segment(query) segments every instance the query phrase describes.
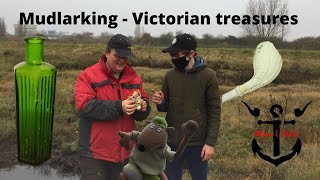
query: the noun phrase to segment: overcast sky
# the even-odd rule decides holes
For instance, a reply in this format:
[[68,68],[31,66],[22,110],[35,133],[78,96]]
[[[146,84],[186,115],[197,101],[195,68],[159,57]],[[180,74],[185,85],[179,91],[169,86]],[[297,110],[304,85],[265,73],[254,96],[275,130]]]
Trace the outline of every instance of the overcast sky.
[[[33,12],[36,14],[49,15],[53,12],[62,12],[63,15],[77,15],[84,11],[90,15],[94,10],[97,15],[118,15],[117,23],[118,27],[114,29],[107,28],[107,25],[45,25],[37,26],[37,30],[49,30],[64,31],[70,33],[80,33],[86,31],[92,32],[96,35],[106,31],[112,33],[120,33],[133,36],[134,34],[135,24],[133,19],[132,12],[138,13],[147,11],[149,15],[162,13],[166,15],[183,15],[188,10],[189,16],[194,15],[211,15],[211,25],[143,25],[145,32],[151,33],[152,36],[158,36],[165,32],[171,32],[182,31],[187,33],[191,33],[200,38],[202,34],[209,33],[216,36],[221,35],[225,36],[228,35],[240,36],[242,32],[239,25],[216,25],[214,17],[218,13],[226,15],[239,15],[244,14],[246,5],[249,0],[195,0],[191,1],[183,0],[116,0],[112,1],[108,0],[90,0],[86,1],[74,0],[56,0],[52,1],[42,0],[10,0],[0,4],[0,17],[4,17],[7,25],[7,30],[10,34],[14,33],[13,25],[19,20],[20,12],[28,13]],[[298,24],[290,26],[290,31],[287,37],[288,41],[296,38],[308,36],[320,36],[320,13],[319,9],[320,5],[320,0],[289,0],[289,16],[294,15],[298,15]],[[127,22],[122,21],[123,18],[128,18]]]

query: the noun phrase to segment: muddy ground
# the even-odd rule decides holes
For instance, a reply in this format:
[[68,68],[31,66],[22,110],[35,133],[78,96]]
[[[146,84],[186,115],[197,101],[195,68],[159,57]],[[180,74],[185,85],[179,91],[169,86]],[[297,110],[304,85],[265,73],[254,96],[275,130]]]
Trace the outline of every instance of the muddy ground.
[[[80,171],[77,152],[63,150],[62,151],[57,142],[53,141],[52,147],[51,158],[46,162],[42,165],[48,165],[53,168],[57,170],[58,173],[64,176],[79,175]],[[16,136],[12,136],[2,139],[0,142],[0,169],[6,168],[10,168],[16,165],[21,164],[18,160],[17,157],[17,145]]]

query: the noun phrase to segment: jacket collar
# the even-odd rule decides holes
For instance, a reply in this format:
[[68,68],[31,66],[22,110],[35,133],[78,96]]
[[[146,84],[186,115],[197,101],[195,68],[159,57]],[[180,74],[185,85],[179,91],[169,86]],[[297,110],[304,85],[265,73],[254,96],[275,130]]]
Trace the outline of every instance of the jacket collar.
[[194,58],[195,62],[194,66],[189,70],[187,71],[190,72],[197,71],[202,69],[206,66],[203,59],[200,57],[197,56]]

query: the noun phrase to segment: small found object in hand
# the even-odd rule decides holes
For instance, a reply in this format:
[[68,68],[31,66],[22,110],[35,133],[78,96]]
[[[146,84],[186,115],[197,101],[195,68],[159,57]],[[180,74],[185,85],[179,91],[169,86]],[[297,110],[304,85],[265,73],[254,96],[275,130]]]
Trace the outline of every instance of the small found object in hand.
[[143,98],[142,100],[141,95],[139,91],[134,91],[132,95],[132,98],[135,102],[135,104],[137,108],[137,110],[140,110],[141,109],[141,105],[143,101]]

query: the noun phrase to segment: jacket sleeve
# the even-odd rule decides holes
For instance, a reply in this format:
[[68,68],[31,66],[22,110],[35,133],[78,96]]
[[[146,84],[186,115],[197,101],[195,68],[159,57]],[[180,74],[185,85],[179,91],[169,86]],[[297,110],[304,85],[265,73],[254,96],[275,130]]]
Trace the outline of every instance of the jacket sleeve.
[[139,90],[141,94],[141,98],[145,101],[146,101],[147,105],[146,111],[140,111],[136,110],[132,115],[133,118],[138,121],[141,121],[147,118],[147,117],[150,113],[151,108],[150,104],[149,100],[150,102],[148,94],[144,91],[142,84],[142,80],[140,77],[140,88]]
[[206,98],[208,118],[207,121],[207,135],[206,144],[211,146],[215,145],[218,138],[219,131],[220,127],[221,105],[220,93],[219,88],[217,82],[217,78],[215,72],[213,72],[213,74],[209,80],[206,90]]
[[159,112],[167,112],[169,104],[169,92],[167,78],[167,74],[166,74],[164,79],[163,82],[161,91],[163,92],[164,96],[164,98],[161,104],[157,105],[157,108]]
[[85,72],[81,72],[83,73],[80,73],[76,82],[74,95],[75,99],[76,107],[79,112],[80,116],[86,119],[91,120],[101,120],[109,121],[117,119],[123,115],[122,107],[122,103],[119,99],[119,101],[104,100],[98,100],[97,97],[96,93],[92,87],[91,88],[91,84],[88,80]]

